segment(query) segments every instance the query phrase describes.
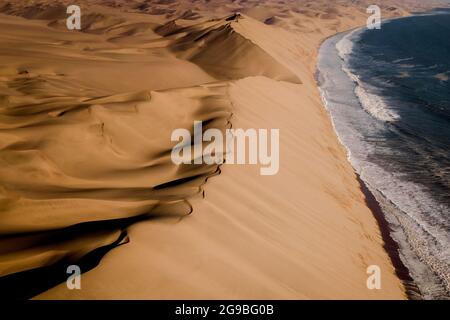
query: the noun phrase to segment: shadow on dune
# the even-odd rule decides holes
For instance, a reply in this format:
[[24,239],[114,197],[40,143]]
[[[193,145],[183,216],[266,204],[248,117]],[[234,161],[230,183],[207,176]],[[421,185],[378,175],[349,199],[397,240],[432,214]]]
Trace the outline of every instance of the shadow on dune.
[[29,298],[67,280],[67,265],[76,264],[85,272],[95,267],[108,251],[127,240],[125,229],[131,224],[147,219],[181,218],[193,211],[187,199],[202,192],[202,186],[208,178],[219,173],[218,165],[175,165],[171,160],[171,132],[178,127],[193,130],[194,119],[205,122],[204,131],[211,127],[224,129],[229,125],[230,107],[225,95],[227,88],[225,84],[212,87],[195,87],[147,93],[128,94],[83,100],[80,104],[77,98],[68,97],[47,99],[38,97],[31,101],[20,92],[6,97],[0,111],[6,117],[0,118],[0,163],[0,208],[1,212],[0,245],[0,296],[11,299]]
[[[85,272],[95,267],[108,251],[126,241],[126,228],[131,224],[146,219],[180,218],[193,211],[186,199],[203,193],[202,186],[209,178],[221,174],[219,165],[176,165],[171,160],[171,151],[176,143],[170,139],[174,130],[182,128],[194,131],[194,121],[203,121],[203,131],[213,127],[222,131],[231,126],[232,107],[228,94],[228,80],[261,75],[276,79],[301,83],[296,73],[291,71],[289,50],[278,50],[261,31],[254,43],[247,31],[255,22],[238,14],[181,28],[173,21],[156,30],[167,40],[167,52],[159,48],[128,48],[106,41],[94,41],[88,33],[99,35],[98,40],[119,36],[120,40],[147,32],[152,24],[144,23],[121,25],[122,20],[100,14],[88,14],[83,18],[86,24],[81,37],[57,32],[23,20],[18,21],[34,33],[0,34],[0,44],[13,36],[27,44],[26,48],[16,47],[12,49],[19,58],[11,60],[7,75],[0,79],[0,270],[0,292],[2,297],[20,299],[29,298],[67,280],[67,265],[76,264]],[[192,84],[169,82],[164,90],[137,89],[139,82],[146,78],[132,77],[148,64],[145,59],[153,53],[168,65],[174,63],[192,70],[194,64],[196,75],[181,69],[174,78],[187,73]],[[38,7],[27,18],[59,19],[41,14],[46,9]],[[21,13],[10,6],[2,11],[16,16]],[[158,72],[156,67],[154,78],[165,76],[168,68]],[[135,65],[140,58],[144,63]],[[134,88],[129,82],[137,83]]]
[[94,250],[75,262],[64,259],[52,265],[35,269],[25,271],[13,274],[0,278],[0,298],[5,299],[22,300],[29,299],[65,281],[69,276],[66,272],[68,266],[74,263],[78,266],[82,272],[86,272],[96,267],[107,252],[119,245],[127,238],[126,231],[122,231],[119,238],[116,241],[109,245],[98,248]]
[[38,232],[16,236],[5,236],[0,238],[0,243],[9,243],[14,242],[21,238],[30,237],[37,240],[33,241],[33,246],[42,247],[56,243],[70,243],[74,239],[82,239],[91,238],[95,235],[112,235],[110,243],[105,244],[83,254],[75,252],[71,255],[66,255],[55,263],[50,263],[41,267],[11,274],[0,278],[0,298],[18,300],[29,299],[57,285],[65,282],[68,278],[70,274],[67,273],[67,267],[74,264],[79,267],[83,274],[96,267],[104,256],[111,250],[130,241],[126,229],[130,226],[141,221],[172,219],[181,219],[192,213],[192,207],[188,201],[184,201],[182,205],[186,211],[175,215],[173,213],[175,208],[161,208],[160,214],[144,214],[130,218],[83,223],[66,228],[58,230],[43,232]]
[[[11,36],[28,43],[26,48],[18,47],[10,48],[18,58],[4,63],[9,64],[6,75],[0,81],[0,296],[9,299],[27,299],[67,280],[67,266],[76,263],[84,273],[95,267],[108,251],[128,241],[126,230],[131,224],[148,219],[180,219],[193,211],[187,199],[196,195],[204,195],[202,187],[210,177],[220,174],[219,165],[176,165],[171,160],[171,150],[176,143],[170,139],[175,129],[184,128],[193,132],[194,121],[202,121],[204,130],[211,128],[223,130],[230,126],[231,106],[227,93],[228,83],[215,82],[198,85],[199,80],[192,79],[193,84],[171,85],[162,90],[138,89],[140,79],[132,77],[141,67],[135,65],[137,53],[144,60],[148,55],[147,49],[122,53],[119,45],[100,41],[115,34],[130,38],[147,30],[152,24],[141,22],[122,26],[116,31],[113,27],[123,22],[113,17],[93,13],[85,16],[86,27],[81,34],[92,32],[99,35],[98,44],[72,33],[54,32],[28,20],[10,19],[18,24],[10,29],[10,20],[3,22],[11,33],[0,34],[0,43],[8,42]],[[9,5],[1,8],[1,12],[11,15],[22,15],[29,19],[57,20],[60,9],[37,6],[28,11],[20,6]],[[123,71],[124,83],[136,82],[136,87],[111,85],[121,81],[107,72],[116,68]],[[104,46],[112,50],[114,54],[102,53]],[[61,44],[61,50],[54,50],[53,43]],[[170,54],[163,61],[175,62]],[[20,26],[31,32],[22,33]],[[214,80],[197,71],[203,78]],[[90,30],[96,25],[100,30]],[[195,17],[188,12],[189,19]],[[74,47],[73,42],[82,43]],[[106,63],[102,68],[97,66]]]
[[[54,231],[49,231],[44,233],[44,238],[34,245],[40,245],[69,241],[73,238],[81,238],[89,236],[90,234],[107,233],[111,233],[115,234],[114,239],[111,243],[97,248],[80,257],[74,257],[68,256],[51,265],[12,274],[4,277],[0,277],[0,298],[20,300],[29,299],[57,285],[66,281],[69,275],[66,272],[69,265],[75,264],[80,267],[83,274],[96,267],[105,254],[111,250],[130,241],[127,234],[126,228],[133,224],[143,221],[167,219],[166,215],[158,215],[144,214],[135,217],[106,221],[83,223],[70,227]],[[176,218],[180,219],[189,215],[193,211],[190,205],[186,200],[185,205],[189,211],[176,217],[171,214],[172,218]],[[0,241],[8,241],[8,237],[1,237]],[[36,233],[33,235],[39,237],[43,233]]]

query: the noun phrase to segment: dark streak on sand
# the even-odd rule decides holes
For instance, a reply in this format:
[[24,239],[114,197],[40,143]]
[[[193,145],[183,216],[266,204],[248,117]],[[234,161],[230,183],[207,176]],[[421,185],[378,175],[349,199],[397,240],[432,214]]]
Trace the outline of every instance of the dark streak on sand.
[[[119,236],[113,243],[95,249],[74,262],[67,259],[63,259],[54,264],[47,266],[16,273],[6,276],[0,278],[0,298],[8,300],[23,300],[30,299],[66,281],[69,275],[66,272],[68,266],[74,264],[80,267],[82,273],[85,273],[98,266],[102,258],[111,250],[130,241],[127,232],[127,228],[132,225],[141,221],[144,221],[167,218],[167,216],[162,215],[153,215],[149,213],[128,218],[82,223],[59,230],[46,232],[53,241],[79,236],[84,233],[107,231],[108,230],[122,230]],[[179,221],[191,215],[193,211],[193,207],[189,200],[185,199],[180,202],[187,206],[189,212],[183,212],[179,215],[175,215]],[[216,171],[206,177],[203,182],[199,187],[199,193],[205,197],[205,192],[202,187],[207,183],[208,179],[217,176],[221,174],[221,165],[218,165]],[[230,116],[226,125],[231,127]]]
[[[69,275],[66,272],[68,266],[75,263],[62,260],[51,266],[24,271],[0,278],[0,286],[2,289],[0,293],[0,298],[10,300],[24,300],[29,299],[61,283],[65,282]],[[111,244],[103,247],[98,248],[89,253],[78,261],[76,263],[84,273],[92,269],[97,266],[104,255],[119,244],[122,240],[126,238],[126,233],[124,230],[118,240]]]
[[386,250],[393,265],[397,276],[403,282],[408,299],[415,300],[421,300],[421,292],[410,275],[408,268],[403,263],[399,255],[399,247],[391,235],[391,229],[389,224],[384,215],[384,213],[375,197],[364,182],[360,177],[359,174],[356,174],[361,189],[365,197],[366,204],[372,212],[376,220],[379,227],[384,244],[383,247]]

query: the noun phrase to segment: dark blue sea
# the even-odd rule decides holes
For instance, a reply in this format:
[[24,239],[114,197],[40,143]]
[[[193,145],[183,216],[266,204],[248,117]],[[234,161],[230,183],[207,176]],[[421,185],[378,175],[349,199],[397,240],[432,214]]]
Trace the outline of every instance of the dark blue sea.
[[330,38],[322,45],[318,65],[320,86],[323,98],[341,142],[346,146],[351,163],[380,203],[392,229],[392,235],[400,247],[400,257],[420,291],[421,298],[450,298],[450,10],[391,20],[383,22],[380,30],[371,30],[364,28]]

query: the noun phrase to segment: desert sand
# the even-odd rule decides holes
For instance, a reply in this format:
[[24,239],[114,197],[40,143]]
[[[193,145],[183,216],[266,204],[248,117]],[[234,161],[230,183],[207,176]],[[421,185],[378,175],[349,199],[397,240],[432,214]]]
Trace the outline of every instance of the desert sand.
[[[82,30],[67,30],[65,23],[67,2],[46,0],[32,4],[0,1],[0,283],[21,297],[43,299],[347,299],[405,299],[406,292],[385,249],[379,226],[367,203],[358,181],[334,132],[328,115],[322,104],[314,77],[317,49],[326,37],[365,24],[367,1],[229,1],[194,2],[182,1],[79,1],[82,11]],[[175,165],[170,161],[171,133],[175,128],[192,129],[193,120],[204,120],[209,128],[276,128],[280,130],[280,170],[276,176],[261,176],[256,165]],[[414,1],[381,1],[383,17],[401,16],[427,8]],[[82,290],[67,290],[65,266],[78,263],[82,266]],[[377,264],[382,270],[382,289],[368,291],[366,268]],[[39,277],[51,277],[52,281],[41,281]]]

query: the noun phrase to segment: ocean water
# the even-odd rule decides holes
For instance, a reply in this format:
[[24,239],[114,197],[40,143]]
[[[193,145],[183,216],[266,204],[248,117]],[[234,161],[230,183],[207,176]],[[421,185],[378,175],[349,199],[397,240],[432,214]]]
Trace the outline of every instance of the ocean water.
[[318,66],[318,80],[324,102],[332,118],[333,124],[341,141],[347,148],[350,161],[379,202],[392,229],[391,235],[400,246],[400,257],[420,291],[421,298],[450,298],[450,11],[444,11],[382,22],[381,30],[360,29],[333,37],[324,42],[320,50]]

